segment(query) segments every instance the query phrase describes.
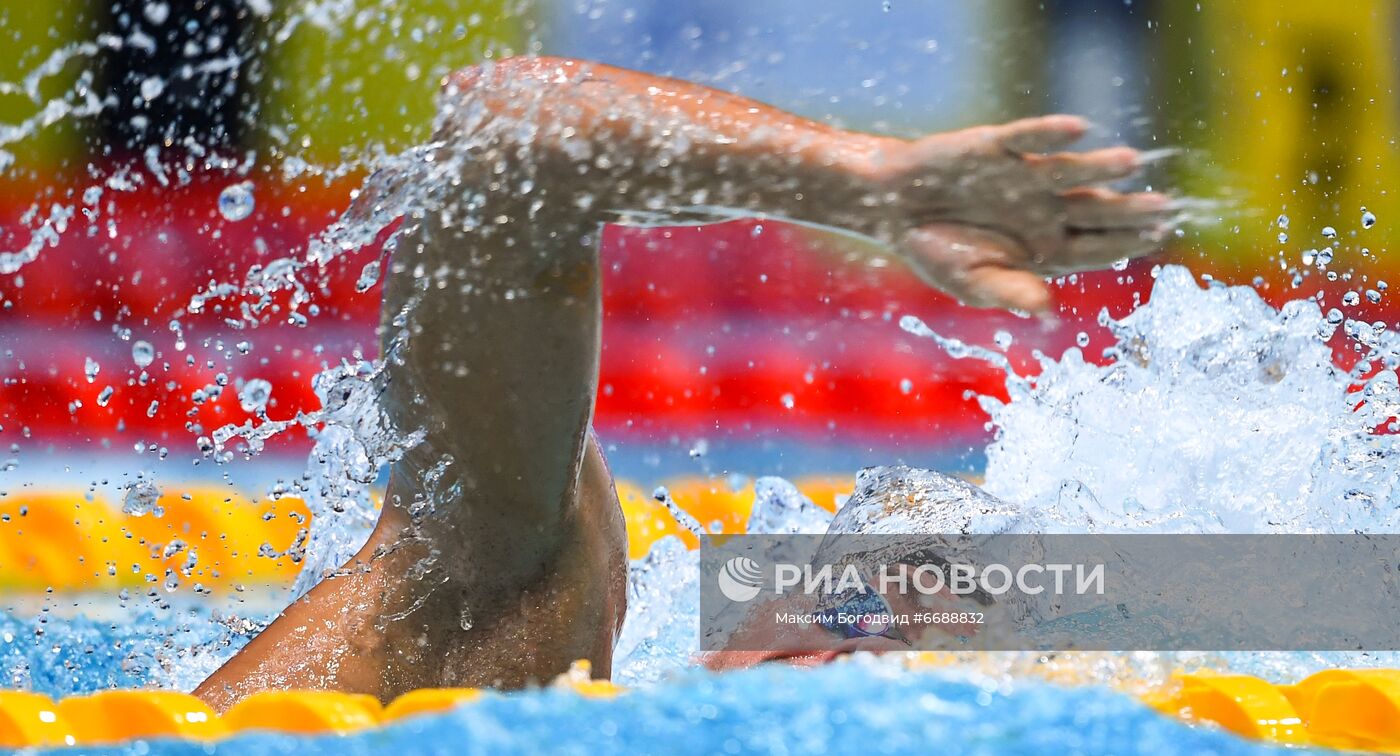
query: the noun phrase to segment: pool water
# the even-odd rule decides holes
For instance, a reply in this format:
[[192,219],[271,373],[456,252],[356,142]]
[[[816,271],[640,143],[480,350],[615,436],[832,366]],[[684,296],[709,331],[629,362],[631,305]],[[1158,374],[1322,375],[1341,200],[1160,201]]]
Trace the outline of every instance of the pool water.
[[1151,710],[1130,697],[1098,687],[1067,688],[1036,681],[985,677],[955,671],[910,673],[895,661],[865,657],[810,670],[775,665],[719,675],[694,670],[650,689],[628,692],[614,699],[585,698],[571,691],[547,690],[491,695],[451,712],[409,719],[383,728],[349,736],[298,737],[256,732],[209,744],[163,740],[138,741],[108,748],[83,749],[71,752],[154,754],[269,753],[326,754],[429,753],[604,753],[608,752],[729,753],[899,753],[933,751],[949,754],[1136,753],[1251,753],[1275,750],[1211,728],[1191,727]]

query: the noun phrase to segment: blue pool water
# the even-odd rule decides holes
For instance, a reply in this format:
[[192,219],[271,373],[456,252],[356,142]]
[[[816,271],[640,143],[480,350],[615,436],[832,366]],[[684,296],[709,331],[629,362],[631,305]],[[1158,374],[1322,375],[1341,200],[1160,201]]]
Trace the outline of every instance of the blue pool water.
[[810,670],[776,666],[720,675],[694,671],[645,691],[635,691],[612,700],[587,699],[570,692],[549,690],[491,696],[449,713],[418,718],[355,736],[302,738],[256,733],[207,745],[172,741],[142,741],[108,749],[84,749],[72,752],[150,754],[279,753],[348,755],[387,753],[492,754],[554,752],[590,754],[624,751],[644,753],[885,753],[936,752],[946,754],[1145,753],[1236,754],[1276,750],[1217,731],[1189,727],[1151,711],[1129,697],[1098,688],[1064,688],[1026,680],[1010,686],[924,673],[898,673],[885,663],[859,660]]
[[[1186,726],[1104,687],[1063,687],[1023,678],[980,676],[964,670],[910,672],[895,660],[866,657],[812,670],[773,665],[724,675],[689,669],[611,700],[587,699],[569,691],[546,690],[491,695],[451,713],[415,718],[379,730],[351,736],[307,738],[255,733],[209,744],[165,740],[137,741],[108,748],[67,749],[63,753],[193,754],[291,753],[348,755],[387,753],[535,753],[544,750],[593,754],[614,751],[701,753],[898,753],[933,750],[946,754],[1013,753],[1250,753],[1274,750],[1213,729]],[[251,628],[225,615],[217,622],[206,609],[174,608],[161,612],[138,612],[109,622],[81,616],[44,620],[0,615],[0,666],[11,675],[5,684],[65,696],[106,688],[153,686],[188,689],[248,639]]]

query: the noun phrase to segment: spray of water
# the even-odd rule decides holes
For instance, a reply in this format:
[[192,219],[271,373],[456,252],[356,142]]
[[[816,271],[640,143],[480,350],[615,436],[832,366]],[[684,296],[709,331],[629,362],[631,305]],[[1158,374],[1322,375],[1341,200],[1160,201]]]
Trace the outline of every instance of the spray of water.
[[[1355,320],[1344,322],[1349,332],[1364,333],[1362,360],[1350,372],[1335,365],[1328,342],[1343,319],[1326,317],[1313,300],[1296,300],[1275,311],[1250,287],[1199,286],[1185,267],[1160,268],[1150,302],[1121,320],[1100,319],[1117,341],[1101,365],[1087,362],[1079,349],[1070,349],[1058,360],[1040,356],[1040,373],[1032,378],[1008,375],[1009,401],[980,397],[998,431],[987,451],[986,490],[1044,516],[1047,527],[1068,532],[1389,532],[1397,525],[1396,479],[1400,464],[1393,436],[1381,433],[1397,411],[1396,339]],[[926,329],[906,320],[905,329],[926,336]],[[953,355],[987,359],[978,351]]]
[[[877,467],[863,472],[858,492],[829,526],[839,532],[1394,532],[1400,504],[1394,489],[1400,467],[1394,436],[1381,433],[1399,410],[1395,369],[1400,362],[1396,339],[1363,323],[1325,316],[1313,300],[1297,300],[1275,310],[1248,287],[1200,286],[1185,267],[1160,268],[1150,301],[1121,320],[1100,319],[1117,341],[1101,364],[1088,362],[1076,347],[1056,359],[1041,354],[1037,376],[1016,375],[1002,354],[939,335],[912,316],[901,320],[903,330],[932,340],[955,357],[986,361],[1006,371],[1009,401],[979,397],[997,430],[989,449],[984,491],[933,472]],[[1093,654],[966,653],[938,660],[999,678],[1031,674],[1132,688],[1161,683],[1172,668],[1229,667],[1277,680],[1290,680],[1327,667],[1400,663],[1400,655],[1356,653],[1173,653]],[[635,641],[619,654],[623,679],[651,680],[679,668],[694,639],[668,638],[667,627],[695,616],[694,601],[679,605],[675,597],[692,593],[699,565],[675,543],[663,542],[633,569],[633,598],[623,638]],[[790,532],[802,509],[761,493],[750,532]],[[1350,371],[1336,366],[1328,341],[1339,327],[1364,335],[1362,360]],[[892,522],[884,501],[920,501],[919,507],[902,507]]]

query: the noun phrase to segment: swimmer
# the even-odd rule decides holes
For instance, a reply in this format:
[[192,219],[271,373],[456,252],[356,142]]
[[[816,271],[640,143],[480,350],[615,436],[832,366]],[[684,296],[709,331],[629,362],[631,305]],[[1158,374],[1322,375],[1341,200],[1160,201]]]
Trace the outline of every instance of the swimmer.
[[1045,277],[1098,267],[1155,250],[1168,232],[1175,208],[1163,194],[1115,192],[1101,185],[1130,176],[1140,167],[1141,155],[1127,147],[1064,153],[1087,129],[1078,117],[1048,116],[906,140],[857,133],[802,119],[747,99],[679,81],[578,61],[537,57],[510,59],[469,68],[446,79],[431,157],[454,191],[413,212],[391,261],[384,295],[385,411],[400,431],[423,430],[424,440],[393,464],[382,514],[367,544],[338,571],[295,602],[195,692],[219,711],[261,689],[310,688],[362,693],[387,701],[411,689],[440,686],[515,688],[548,681],[582,658],[606,677],[625,610],[627,570],[625,526],[613,483],[590,424],[597,386],[601,311],[598,241],[602,224],[629,218],[688,220],[704,207],[837,229],[874,239],[927,282],[970,304],[1043,312],[1051,305]]

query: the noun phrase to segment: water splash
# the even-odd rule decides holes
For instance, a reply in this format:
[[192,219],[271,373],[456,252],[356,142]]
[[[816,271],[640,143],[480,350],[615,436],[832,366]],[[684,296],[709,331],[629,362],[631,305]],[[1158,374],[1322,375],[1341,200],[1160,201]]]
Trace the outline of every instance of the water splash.
[[[1198,286],[1186,268],[1161,268],[1150,302],[1119,321],[1102,319],[1117,341],[1106,365],[1089,364],[1078,349],[1067,350],[1059,361],[1041,357],[1041,373],[1031,380],[1008,376],[1009,402],[980,398],[998,432],[989,448],[985,489],[992,494],[1049,516],[1049,524],[1068,531],[1326,532],[1386,532],[1397,525],[1395,481],[1400,467],[1393,436],[1373,433],[1400,409],[1396,341],[1389,333],[1367,333],[1367,356],[1353,372],[1336,367],[1327,341],[1337,328],[1313,301],[1294,301],[1275,311],[1249,287]],[[1345,320],[1348,329],[1359,332],[1364,324]]]
[[755,483],[755,500],[745,532],[754,533],[789,534],[824,534],[832,523],[833,515],[815,504],[798,490],[793,483],[779,477],[761,477]]
[[189,691],[266,625],[262,619],[250,620],[202,607],[183,607],[166,611],[128,610],[102,617],[56,617],[46,612],[31,620],[0,612],[0,669],[5,670],[5,688],[43,691],[55,697],[80,694],[102,689],[156,687]]
[[319,373],[312,383],[323,408],[298,414],[289,420],[264,419],[261,423],[246,422],[219,428],[203,445],[215,459],[232,460],[235,444],[248,456],[260,453],[269,438],[300,426],[316,439],[303,477],[291,483],[280,482],[271,490],[274,498],[290,494],[301,494],[314,515],[312,528],[298,537],[291,559],[304,565],[293,590],[297,596],[307,591],[363,545],[378,516],[370,493],[382,470],[420,442],[424,433],[419,429],[397,429],[377,401],[388,380],[383,359],[344,364]]
[[680,538],[668,536],[657,541],[645,557],[632,563],[629,574],[627,615],[614,652],[615,666],[614,677],[620,684],[631,685],[657,681],[688,667],[699,648],[697,628],[699,624],[699,552],[688,550]]
[[[911,316],[900,321],[905,331],[930,338],[956,357],[986,361],[1005,370],[1009,401],[979,397],[998,431],[989,447],[985,489],[933,472],[900,467],[863,470],[855,493],[830,524],[831,532],[1391,532],[1400,522],[1400,455],[1393,436],[1374,432],[1400,413],[1400,340],[1345,317],[1328,318],[1314,301],[1295,301],[1275,310],[1248,287],[1199,286],[1184,267],[1161,268],[1150,301],[1121,320],[1100,319],[1117,341],[1104,365],[1087,362],[1079,348],[1068,349],[1058,360],[1041,356],[1038,376],[1016,375],[1003,354],[940,336]],[[1169,669],[1230,668],[1279,681],[1294,680],[1322,668],[1400,664],[1400,653],[1201,653],[1061,654],[1049,660],[1038,653],[959,654],[961,664],[996,676],[1046,674],[1120,686],[1160,683]],[[624,637],[645,637],[617,657],[624,679],[653,680],[678,670],[693,639],[667,639],[667,622],[685,622],[695,607],[677,604],[674,596],[692,582],[699,567],[677,558],[677,544],[658,545],[657,557],[634,564],[632,579],[640,598],[629,613]],[[749,532],[810,532],[800,506],[768,504],[792,500],[781,495],[756,508]],[[1362,359],[1351,371],[1336,366],[1328,341],[1339,327],[1365,336]],[[891,511],[890,502],[913,503]]]
[[897,466],[871,468],[861,471],[857,478],[856,489],[825,532],[852,534],[983,534],[1013,531],[1034,532],[1039,529],[1028,513],[1016,505],[997,500],[978,487],[960,479],[932,471]]
[[[43,249],[56,246],[77,211],[71,205],[56,204],[52,205],[49,214],[31,234],[28,242],[20,248],[12,251],[0,251],[0,274],[13,274],[18,272],[24,267],[38,258]],[[0,158],[5,154],[0,150]]]

